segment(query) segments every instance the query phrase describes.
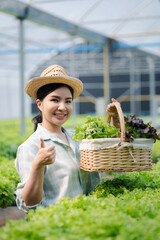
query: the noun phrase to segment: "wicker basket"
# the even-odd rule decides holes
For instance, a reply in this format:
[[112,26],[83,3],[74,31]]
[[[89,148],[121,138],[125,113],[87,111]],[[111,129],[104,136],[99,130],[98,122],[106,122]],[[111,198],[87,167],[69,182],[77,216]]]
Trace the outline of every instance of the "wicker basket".
[[[122,172],[143,171],[152,170],[152,153],[153,139],[136,139],[131,143],[126,141],[125,132],[125,125],[124,118],[120,104],[118,102],[114,102],[115,106],[117,109],[120,121],[121,134],[121,138],[104,138],[88,140],[82,140],[80,143],[80,152],[81,154],[80,169],[87,171],[93,172],[98,171],[103,172],[107,171]],[[107,121],[109,123],[112,117],[108,116]]]

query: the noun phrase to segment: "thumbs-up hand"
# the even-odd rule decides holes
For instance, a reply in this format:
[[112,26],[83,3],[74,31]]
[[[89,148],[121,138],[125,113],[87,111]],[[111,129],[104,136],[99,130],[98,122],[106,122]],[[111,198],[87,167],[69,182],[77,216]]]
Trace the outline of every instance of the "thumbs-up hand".
[[55,162],[56,152],[55,147],[56,146],[52,145],[48,147],[45,147],[44,139],[40,138],[40,149],[37,154],[34,160],[34,163],[36,163],[38,167],[39,167],[52,164]]

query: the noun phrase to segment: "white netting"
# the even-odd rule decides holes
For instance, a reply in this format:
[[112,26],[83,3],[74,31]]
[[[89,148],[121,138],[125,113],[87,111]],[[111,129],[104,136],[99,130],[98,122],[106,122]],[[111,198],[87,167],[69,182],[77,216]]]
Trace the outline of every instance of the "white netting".
[[152,148],[154,141],[153,139],[147,139],[143,138],[139,139],[134,139],[133,142],[122,142],[120,138],[101,138],[97,139],[83,140],[80,142],[80,150],[96,150],[101,149],[118,147],[118,149],[120,149],[124,147],[132,147],[136,149],[136,148],[145,149],[151,149],[152,151]]

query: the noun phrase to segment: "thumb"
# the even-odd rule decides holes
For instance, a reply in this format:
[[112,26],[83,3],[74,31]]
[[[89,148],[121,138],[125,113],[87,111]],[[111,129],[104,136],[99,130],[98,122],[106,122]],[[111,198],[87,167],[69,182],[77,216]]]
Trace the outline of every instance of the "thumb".
[[40,139],[41,142],[40,145],[41,148],[45,148],[44,140],[41,138]]
[[113,98],[112,98],[112,102],[118,102]]

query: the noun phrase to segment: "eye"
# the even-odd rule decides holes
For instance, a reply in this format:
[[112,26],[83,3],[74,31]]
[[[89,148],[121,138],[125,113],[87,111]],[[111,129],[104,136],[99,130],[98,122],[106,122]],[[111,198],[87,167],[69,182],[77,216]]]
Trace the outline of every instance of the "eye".
[[72,104],[72,100],[67,100],[66,103],[70,104],[71,102]]
[[58,99],[54,99],[56,98],[52,99],[51,100],[51,101],[56,102],[58,102]]

